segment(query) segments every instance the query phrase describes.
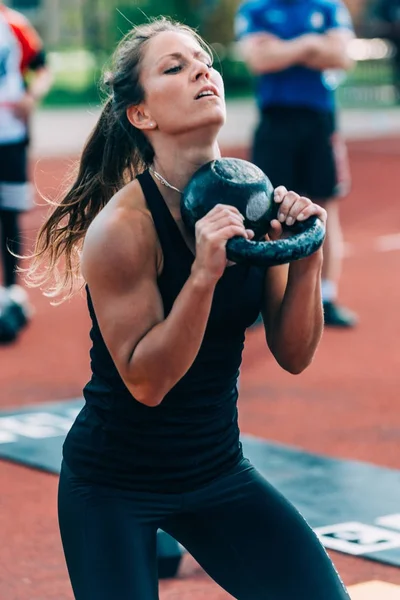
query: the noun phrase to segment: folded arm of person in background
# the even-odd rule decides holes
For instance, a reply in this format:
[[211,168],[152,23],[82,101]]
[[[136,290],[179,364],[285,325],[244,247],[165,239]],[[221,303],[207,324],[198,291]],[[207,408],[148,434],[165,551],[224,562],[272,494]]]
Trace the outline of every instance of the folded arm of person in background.
[[[320,31],[313,31],[312,27],[304,26],[304,33],[287,39],[283,39],[268,30],[268,23],[263,30],[261,20],[257,27],[253,27],[256,20],[252,16],[247,21],[247,30],[239,32],[242,38],[240,43],[243,57],[251,70],[256,74],[281,71],[296,65],[322,71],[326,69],[338,69],[349,70],[353,64],[348,52],[348,45],[354,36],[350,20],[342,16],[347,14],[337,10],[338,5],[332,5],[336,10],[327,16],[326,30]],[[244,10],[240,22],[245,29],[246,14]]]
[[268,72],[280,71],[295,65],[301,65],[315,70],[336,69],[348,70],[352,67],[353,63],[347,52],[348,42],[353,38],[353,34],[348,30],[338,31],[334,30],[325,34],[306,34],[290,40],[283,40],[271,34],[265,33],[260,33],[249,35],[241,42],[243,55],[251,70],[256,74]]

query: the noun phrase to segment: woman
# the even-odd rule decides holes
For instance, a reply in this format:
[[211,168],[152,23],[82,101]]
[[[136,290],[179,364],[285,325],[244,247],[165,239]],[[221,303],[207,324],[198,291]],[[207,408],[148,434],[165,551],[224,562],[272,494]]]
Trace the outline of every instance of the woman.
[[[209,51],[199,37],[187,27],[162,19],[135,29],[121,44],[108,82],[112,93],[83,153],[76,182],[41,229],[30,275],[37,284],[47,282],[62,257],[67,261],[65,275],[51,291],[54,295],[72,284],[80,266],[87,285],[88,305],[93,322],[91,360],[93,376],[84,391],[86,404],[65,440],[59,490],[59,520],[66,561],[77,600],[155,600],[158,596],[156,560],[156,529],[161,528],[181,542],[217,583],[239,600],[270,598],[277,600],[343,600],[349,598],[328,556],[305,521],[289,503],[263,479],[242,455],[237,419],[237,380],[246,328],[263,312],[268,345],[277,361],[288,371],[299,374],[311,361],[321,336],[322,316],[320,290],[321,252],[286,267],[263,270],[239,265],[227,267],[225,243],[233,234],[252,238],[236,208],[218,205],[198,223],[195,240],[184,229],[180,215],[180,192],[199,166],[220,156],[216,137],[226,118],[222,77],[213,68]],[[280,203],[280,218],[272,223],[272,236],[280,237],[282,226],[314,214],[325,220],[325,212],[307,199],[278,187],[275,200]],[[45,259],[47,268],[41,277],[39,269]]]

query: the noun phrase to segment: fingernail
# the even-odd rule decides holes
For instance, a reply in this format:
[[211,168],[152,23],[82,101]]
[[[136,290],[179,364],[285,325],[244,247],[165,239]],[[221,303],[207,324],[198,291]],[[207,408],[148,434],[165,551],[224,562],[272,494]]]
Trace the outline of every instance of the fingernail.
[[300,213],[297,218],[298,221],[300,221],[304,219],[305,217],[303,213]]
[[289,226],[293,225],[294,221],[294,219],[293,218],[289,216],[286,220],[286,224]]
[[284,222],[285,220],[285,215],[282,213],[281,212],[278,216],[278,218],[280,222]]

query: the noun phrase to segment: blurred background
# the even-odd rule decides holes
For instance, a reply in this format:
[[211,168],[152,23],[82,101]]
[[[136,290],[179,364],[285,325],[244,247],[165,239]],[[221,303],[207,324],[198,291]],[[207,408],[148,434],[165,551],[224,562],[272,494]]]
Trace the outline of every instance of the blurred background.
[[[46,106],[78,105],[97,101],[99,97],[98,76],[106,58],[114,48],[118,39],[128,31],[131,23],[138,24],[150,17],[165,14],[198,28],[199,32],[215,49],[223,72],[228,98],[252,96],[252,79],[237,50],[233,30],[233,19],[239,0],[137,0],[133,3],[126,0],[25,0],[8,0],[10,6],[26,14],[42,35],[49,53],[49,60],[55,76],[54,86],[45,101]],[[400,31],[398,27],[391,28],[378,17],[380,12],[377,0],[346,0],[353,18],[357,36],[350,48],[351,55],[357,61],[356,67],[343,82],[339,74],[332,74],[337,80],[339,105],[345,107],[390,107],[396,105],[395,76],[396,35],[400,41]]]

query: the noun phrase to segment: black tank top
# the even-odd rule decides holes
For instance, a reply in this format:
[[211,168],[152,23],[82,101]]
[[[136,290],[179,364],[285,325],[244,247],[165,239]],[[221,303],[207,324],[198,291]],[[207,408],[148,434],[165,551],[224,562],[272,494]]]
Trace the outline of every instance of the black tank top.
[[[209,319],[202,344],[194,363],[186,374],[156,407],[149,407],[135,400],[125,386],[112,360],[101,334],[88,290],[88,306],[92,321],[91,338],[93,344],[90,352],[92,377],[84,389],[85,405],[72,427],[64,443],[63,454],[65,460],[74,473],[102,484],[146,491],[177,493],[191,490],[210,481],[235,465],[242,457],[237,416],[237,382],[242,356],[246,328],[256,320],[260,310],[263,292],[264,271],[255,267],[236,265],[226,269],[216,287]],[[189,276],[194,258],[150,174],[146,172],[138,177],[160,241],[164,258],[162,274],[157,279],[166,317]]]

